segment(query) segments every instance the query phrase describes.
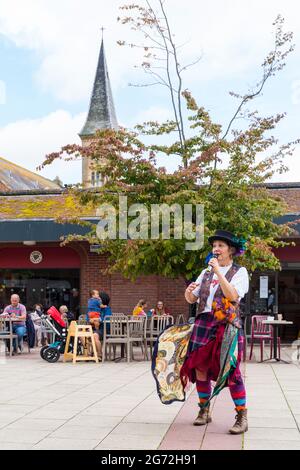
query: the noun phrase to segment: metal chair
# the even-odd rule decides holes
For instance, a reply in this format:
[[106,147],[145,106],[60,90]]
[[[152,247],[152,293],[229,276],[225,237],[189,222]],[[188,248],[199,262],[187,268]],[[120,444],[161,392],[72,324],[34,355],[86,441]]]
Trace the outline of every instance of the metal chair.
[[147,340],[150,344],[150,350],[151,356],[152,358],[152,353],[153,345],[157,340],[158,336],[161,334],[164,329],[173,324],[174,324],[174,317],[170,315],[163,315],[159,316],[154,314],[151,318],[150,326],[150,330],[147,331]]
[[13,333],[12,328],[12,323],[10,320],[9,322],[3,318],[0,317],[0,340],[4,340],[7,347],[9,343],[9,355],[12,356],[13,348],[13,339],[17,339],[17,335]]
[[140,343],[142,352],[145,360],[148,360],[147,341],[146,335],[147,325],[147,317],[143,315],[138,316],[130,316],[128,325],[129,327],[129,333],[130,351],[132,359],[134,359],[133,352],[133,343]]
[[[262,322],[268,319],[268,315],[253,315],[251,319],[251,324],[250,351],[249,360],[251,360],[253,351],[254,341],[257,338],[260,342],[261,362],[263,361],[264,341],[268,340],[270,343],[270,357],[272,357],[273,351],[273,343],[274,339],[273,334],[273,329],[271,325],[263,324]],[[279,359],[280,357],[280,348],[281,344],[280,341],[280,337],[278,337],[278,345]]]
[[[111,346],[111,345],[115,346],[118,344],[122,345],[126,345],[127,355],[127,362],[131,361],[130,360],[130,348],[129,329],[128,325],[129,319],[125,316],[116,316],[112,315],[112,316],[104,318],[103,327],[103,333],[102,356],[102,363],[107,357],[107,345]],[[114,360],[115,358],[115,347],[114,349]]]
[[182,314],[179,314],[176,318],[176,325],[181,325],[186,323],[187,321],[186,315]]

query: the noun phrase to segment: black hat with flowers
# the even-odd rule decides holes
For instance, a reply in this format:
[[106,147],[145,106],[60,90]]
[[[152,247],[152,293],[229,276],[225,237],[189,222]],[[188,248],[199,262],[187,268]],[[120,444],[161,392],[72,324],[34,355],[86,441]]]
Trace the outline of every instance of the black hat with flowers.
[[214,235],[209,237],[208,240],[211,245],[212,245],[214,241],[219,240],[225,241],[228,245],[235,247],[237,251],[235,255],[240,255],[244,253],[246,249],[246,241],[245,239],[236,237],[233,233],[225,230],[216,230]]

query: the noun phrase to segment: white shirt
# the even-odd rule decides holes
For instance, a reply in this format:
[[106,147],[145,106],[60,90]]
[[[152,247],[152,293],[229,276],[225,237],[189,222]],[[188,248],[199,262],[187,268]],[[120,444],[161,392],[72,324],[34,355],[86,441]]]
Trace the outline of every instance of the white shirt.
[[[248,273],[245,267],[241,267],[238,271],[232,278],[230,285],[234,286],[239,296],[239,301],[248,292],[249,288],[249,278]],[[207,312],[212,310],[212,304],[214,296],[219,286],[219,282],[218,278],[216,274],[214,274],[210,285],[210,293],[205,307],[203,312]],[[200,284],[197,288],[192,291],[193,295],[198,298],[197,302],[199,303],[199,293],[201,286],[202,280],[206,269],[204,269],[198,277],[195,282]],[[225,276],[228,271],[232,265],[232,263],[227,266],[220,266],[221,273]]]

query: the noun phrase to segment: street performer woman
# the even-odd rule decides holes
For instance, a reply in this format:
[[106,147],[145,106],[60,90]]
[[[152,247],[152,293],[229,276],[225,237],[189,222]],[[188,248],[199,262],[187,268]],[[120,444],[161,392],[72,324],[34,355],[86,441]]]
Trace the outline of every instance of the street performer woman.
[[[211,422],[210,407],[210,401],[212,393],[211,381],[218,382],[215,386],[214,395],[218,392],[216,388],[223,373],[223,381],[220,387],[228,386],[237,412],[235,425],[228,431],[232,434],[239,434],[248,431],[246,401],[246,393],[239,365],[241,360],[244,337],[238,308],[239,302],[249,290],[249,277],[246,269],[233,262],[233,256],[237,256],[245,251],[245,240],[237,238],[230,232],[222,230],[217,230],[214,236],[209,237],[209,242],[212,246],[212,252],[208,264],[208,268],[203,270],[197,279],[188,286],[185,292],[185,299],[191,304],[198,302],[198,311],[187,349],[187,353],[180,371],[181,380],[184,385],[189,381],[195,383],[198,394],[200,411],[193,425],[204,425]],[[227,359],[227,370],[220,371],[220,364],[225,363]],[[229,334],[236,340],[234,348],[234,340],[230,343],[227,339]],[[226,344],[231,344],[231,349],[226,348]]]

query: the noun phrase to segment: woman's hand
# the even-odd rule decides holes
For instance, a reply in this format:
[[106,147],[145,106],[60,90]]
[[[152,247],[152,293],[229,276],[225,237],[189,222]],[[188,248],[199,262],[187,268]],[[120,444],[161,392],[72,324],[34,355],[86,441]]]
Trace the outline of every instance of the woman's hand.
[[193,294],[194,289],[196,289],[199,285],[199,283],[193,282],[186,288],[185,293],[185,299],[186,299],[188,303],[192,304],[196,302],[197,301],[197,297]]
[[220,266],[217,258],[213,257],[212,257],[208,263],[208,265],[212,267],[214,273],[217,274],[220,272]]
[[194,289],[196,289],[199,285],[199,283],[193,282],[190,284],[189,285],[186,290],[188,293],[192,293]]

